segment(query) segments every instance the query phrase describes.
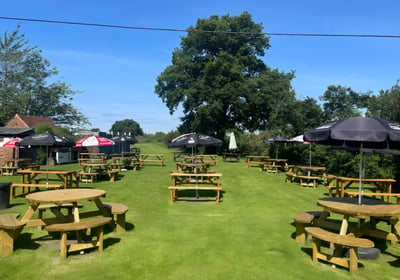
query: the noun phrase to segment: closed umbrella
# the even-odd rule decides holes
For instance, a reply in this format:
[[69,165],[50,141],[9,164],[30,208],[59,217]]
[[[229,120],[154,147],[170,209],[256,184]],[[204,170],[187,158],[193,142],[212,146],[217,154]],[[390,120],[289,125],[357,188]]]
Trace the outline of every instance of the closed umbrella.
[[360,153],[359,182],[359,204],[361,204],[361,198],[363,190],[362,180],[364,177],[364,157],[363,153],[365,150],[382,151],[398,150],[400,147],[400,123],[384,119],[365,117],[355,117],[351,118],[337,120],[320,126],[307,131],[304,134],[304,139],[318,144],[328,145],[346,148],[358,149]]
[[231,132],[230,136],[229,141],[228,149],[232,151],[233,150],[237,150],[238,146],[237,148],[237,144],[234,132]]

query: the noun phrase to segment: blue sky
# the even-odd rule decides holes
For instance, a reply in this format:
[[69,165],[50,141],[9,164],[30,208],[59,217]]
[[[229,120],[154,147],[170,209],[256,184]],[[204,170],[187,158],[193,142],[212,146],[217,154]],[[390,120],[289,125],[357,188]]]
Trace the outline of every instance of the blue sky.
[[[125,119],[133,119],[139,123],[145,133],[166,132],[176,129],[179,124],[180,111],[170,115],[166,107],[154,92],[157,76],[170,64],[173,50],[179,46],[181,37],[187,35],[183,32],[151,31],[54,24],[21,21],[21,30],[32,44],[43,50],[43,56],[60,70],[59,80],[67,83],[72,89],[81,91],[72,102],[92,122],[88,128],[99,128],[103,131],[109,131],[114,122]],[[204,0],[200,1],[180,0],[159,1],[59,0],[19,0],[2,2],[0,17],[10,17],[93,23],[139,27],[182,29],[194,26],[198,18],[208,18],[212,15],[237,15],[246,11],[252,15],[255,22],[263,24],[265,33],[358,34],[400,35],[400,18],[398,14],[400,4],[399,0],[367,1],[352,0],[320,1],[311,0],[307,1],[229,0]],[[365,38],[270,36],[271,47],[263,59],[267,65],[285,72],[295,70],[297,75],[292,84],[299,100],[308,96],[318,99],[329,85],[348,86],[359,92],[371,91],[377,93],[382,89],[388,89],[395,84],[400,77],[400,38]],[[0,33],[14,31],[19,21],[0,19]]]

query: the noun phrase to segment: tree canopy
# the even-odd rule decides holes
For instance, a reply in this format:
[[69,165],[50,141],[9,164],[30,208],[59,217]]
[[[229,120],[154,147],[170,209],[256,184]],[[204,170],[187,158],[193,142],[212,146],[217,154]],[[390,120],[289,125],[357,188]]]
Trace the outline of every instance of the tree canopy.
[[131,134],[135,136],[140,136],[144,134],[143,130],[142,129],[138,123],[132,119],[123,119],[125,120],[117,121],[112,125],[111,130],[113,134]]
[[29,42],[24,35],[19,33],[19,25],[16,30],[10,33],[6,32],[0,39],[0,125],[3,125],[17,113],[27,115],[48,118],[52,119],[56,124],[75,125],[88,124],[88,119],[71,104],[72,96],[78,92],[73,90],[66,84],[59,81],[48,83],[49,78],[53,79],[58,73],[57,69],[51,66],[49,61],[43,57],[41,51],[35,46],[29,46]]
[[212,16],[208,19],[199,19],[195,27],[189,27],[187,36],[182,38],[180,48],[175,49],[172,55],[172,65],[168,66],[158,77],[155,92],[163,100],[172,115],[178,107],[182,106],[184,115],[179,130],[182,132],[197,131],[222,137],[227,129],[235,129],[251,131],[270,129],[275,125],[272,120],[277,118],[290,103],[295,101],[295,94],[291,87],[291,81],[294,77],[294,72],[284,73],[276,69],[269,68],[260,58],[265,55],[265,50],[270,48],[269,39],[262,33],[263,25],[254,23],[250,14],[246,12],[237,16]]

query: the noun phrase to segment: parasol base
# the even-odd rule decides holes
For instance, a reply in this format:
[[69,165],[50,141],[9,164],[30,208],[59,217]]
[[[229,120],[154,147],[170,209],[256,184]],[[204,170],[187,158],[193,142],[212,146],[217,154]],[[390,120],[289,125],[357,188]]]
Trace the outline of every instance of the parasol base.
[[[381,252],[379,248],[367,248],[360,247],[358,250],[357,254],[359,259],[377,259],[380,255]],[[346,257],[349,257],[349,253],[347,250],[346,255]]]
[[197,197],[199,198],[193,197],[179,197],[179,199],[176,199],[174,203],[193,203],[212,203],[214,204],[215,202],[215,200],[211,200],[210,198],[206,197]]

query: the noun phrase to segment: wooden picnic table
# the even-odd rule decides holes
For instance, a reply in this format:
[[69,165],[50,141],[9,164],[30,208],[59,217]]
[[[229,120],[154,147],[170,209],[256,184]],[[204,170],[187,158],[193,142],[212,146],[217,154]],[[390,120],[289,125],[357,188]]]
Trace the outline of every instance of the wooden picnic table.
[[172,172],[171,175],[173,186],[170,186],[169,188],[171,192],[171,202],[174,203],[178,197],[178,191],[196,190],[196,198],[200,198],[198,192],[206,190],[211,191],[215,191],[217,195],[216,196],[216,203],[220,203],[220,194],[222,190],[221,185],[221,181],[222,173],[190,173],[176,172]]
[[[361,181],[364,184],[368,184],[372,186],[364,186],[364,189],[370,190],[374,192],[378,191],[382,193],[392,193],[392,184],[397,181],[393,179],[380,179],[366,178],[362,178]],[[359,185],[356,186],[352,184],[360,182],[360,178],[345,177],[335,176],[334,178],[336,181],[336,192],[337,196],[341,197],[345,197],[346,190],[351,189],[359,189]],[[387,198],[390,200],[390,197]]]
[[[366,236],[390,240],[394,244],[399,241],[400,233],[400,222],[398,218],[400,214],[400,205],[388,203],[375,199],[363,198],[361,204],[358,204],[358,198],[342,198],[322,198],[317,201],[317,205],[318,205],[324,208],[323,212],[316,221],[317,226],[319,223],[322,227],[326,224],[326,218],[332,213],[340,214],[344,216],[340,225],[339,235],[345,235],[351,232],[357,237]],[[387,232],[376,228],[376,217],[386,217],[394,231],[395,232]],[[357,227],[349,228],[349,218],[354,218],[359,219],[360,222]]]
[[112,157],[111,162],[108,163],[115,169],[119,169],[120,172],[122,168],[126,168],[124,169],[132,168],[135,172],[140,165],[140,161],[134,156],[123,156],[119,157]]
[[82,176],[86,176],[90,178],[89,179],[81,178],[81,181],[92,182],[99,176],[105,175],[109,177],[110,178],[110,182],[114,182],[116,178],[118,175],[119,170],[117,169],[113,169],[111,165],[110,164],[105,162],[106,163],[83,163],[79,164],[84,168],[78,173]]
[[319,181],[323,180],[326,176],[325,172],[326,168],[325,167],[315,166],[298,166],[288,165],[288,170],[286,173],[286,182],[291,182],[298,181],[300,186],[304,186],[308,187],[311,186],[315,188],[318,185]]
[[15,159],[10,159],[6,160],[5,165],[1,167],[1,175],[16,175],[18,170],[23,169],[27,169],[33,167],[31,168],[37,169],[37,166],[32,166],[32,159],[28,158],[17,158]]
[[159,162],[161,167],[165,166],[164,165],[164,155],[162,154],[140,154],[140,166],[143,166],[145,162]]
[[202,163],[180,162],[176,162],[177,170],[178,172],[191,173],[207,173],[209,165],[208,163]]
[[208,184],[213,185],[219,187],[221,186],[221,180],[222,174],[220,173],[193,173],[175,172],[171,172],[171,174],[172,182],[174,186],[188,184]]
[[[109,224],[113,223],[110,210],[102,203],[101,198],[105,196],[105,190],[89,189],[69,189],[65,190],[57,190],[34,193],[25,196],[30,205],[21,220],[26,223],[26,227],[35,226],[41,227],[45,225],[45,230],[52,232],[60,232],[61,236],[60,241],[60,256],[65,259],[69,252],[82,251],[86,249],[96,248],[100,251],[103,251],[103,234],[104,236],[103,226]],[[39,210],[39,218],[33,218],[35,213],[40,209],[47,209],[47,206],[55,216],[50,218],[44,218]],[[67,234],[72,231],[76,231],[76,243],[67,242]],[[95,203],[95,208],[88,206],[82,207],[77,203],[80,201],[89,201]],[[66,205],[71,206],[70,211],[65,214],[61,212],[61,208]],[[96,239],[92,240],[92,228],[96,228]],[[83,213],[80,209],[88,210]],[[86,235],[91,238],[83,238]]]
[[240,153],[230,152],[224,152],[223,155],[223,161],[228,162],[240,162]]
[[104,153],[80,153],[79,156],[78,162],[81,163],[90,163],[88,162],[95,163],[105,163],[107,159],[107,155]]
[[[58,181],[62,182],[63,188],[65,189],[73,187],[74,184],[76,188],[79,187],[79,182],[77,179],[77,174],[78,170],[33,170],[28,169],[24,170],[18,170],[17,173],[21,175],[21,184],[31,184],[35,182],[37,184],[40,182],[49,180],[54,181]],[[48,177],[48,175],[55,175],[56,178],[52,177]]]
[[246,157],[246,166],[247,168],[251,167],[252,164],[257,164],[260,168],[261,171],[264,164],[265,164],[270,157],[265,155],[249,155],[247,156]]
[[208,163],[210,165],[218,166],[218,155],[212,154],[198,154],[200,155],[195,155],[203,161],[201,162]]
[[267,162],[264,163],[263,170],[264,170],[269,173],[277,173],[282,170],[286,170],[285,169],[287,165],[287,159],[268,159]]
[[[27,210],[21,219],[21,221],[26,222],[26,227],[39,226],[44,226],[49,224],[67,222],[78,222],[83,218],[98,216],[109,216],[110,214],[108,210],[104,206],[101,200],[101,197],[105,197],[106,192],[103,190],[78,188],[80,189],[52,190],[32,193],[25,196],[26,199],[30,204]],[[45,204],[52,204],[60,206],[67,203],[71,203],[73,216],[72,217],[65,215],[58,211],[51,211],[57,217],[47,218],[35,218],[34,214],[38,211],[40,205]],[[96,206],[97,210],[86,212],[82,212],[81,208],[78,204],[79,201],[92,201]]]

